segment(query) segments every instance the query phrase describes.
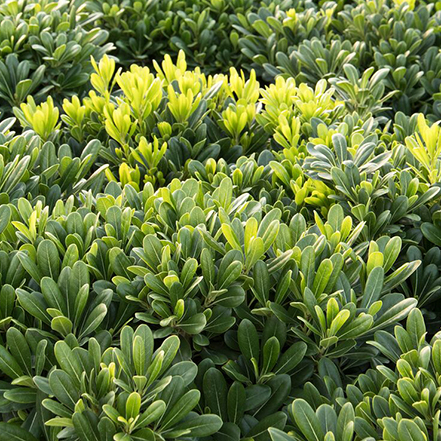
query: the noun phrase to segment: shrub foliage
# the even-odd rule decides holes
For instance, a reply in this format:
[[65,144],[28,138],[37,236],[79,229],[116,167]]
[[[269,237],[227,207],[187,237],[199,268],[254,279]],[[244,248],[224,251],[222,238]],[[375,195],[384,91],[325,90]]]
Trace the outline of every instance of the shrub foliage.
[[0,0],[0,441],[194,441],[441,441],[441,128],[441,14],[439,4],[412,0],[337,1],[283,0],[102,0]]

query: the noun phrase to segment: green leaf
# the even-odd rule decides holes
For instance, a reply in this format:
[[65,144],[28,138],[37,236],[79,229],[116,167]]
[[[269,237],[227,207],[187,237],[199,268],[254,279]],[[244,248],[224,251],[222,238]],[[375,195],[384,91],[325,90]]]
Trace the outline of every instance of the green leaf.
[[75,412],[72,418],[72,420],[75,430],[79,437],[81,441],[100,441],[95,431],[94,427],[87,417],[85,413]]
[[[339,204],[334,204],[330,209],[327,218],[329,225],[333,228],[334,232],[339,231],[344,218],[344,214],[343,209]],[[334,145],[334,149],[338,145],[346,144],[345,138],[340,135],[333,135],[332,138]]]
[[423,337],[426,333],[426,328],[423,316],[419,309],[415,308],[410,313],[407,319],[406,329],[412,339],[413,344],[415,348],[419,348],[420,343]]
[[160,427],[160,431],[162,432],[170,428],[172,428],[178,423],[186,416],[187,416],[194,407],[198,404],[200,397],[200,392],[194,389],[189,391],[180,398],[167,412],[161,423]]
[[136,392],[132,392],[128,397],[126,403],[126,419],[134,418],[138,416],[141,406],[141,396]]
[[23,372],[20,366],[15,359],[4,347],[0,345],[0,370],[11,378],[14,379],[22,376]]
[[142,415],[141,415],[136,424],[136,427],[142,427],[147,426],[156,421],[160,419],[165,412],[167,407],[165,402],[161,400],[157,400],[152,403],[149,406]]
[[355,413],[352,404],[348,402],[343,405],[339,413],[337,420],[337,429],[336,436],[337,434],[337,439],[341,439],[343,441],[350,441],[353,439],[355,419]]
[[12,423],[0,422],[0,433],[2,434],[0,438],[4,440],[17,441],[38,441],[30,432]]
[[270,427],[282,430],[285,426],[287,419],[287,415],[282,412],[278,412],[264,418],[253,427],[247,434],[248,437],[252,437],[256,441],[269,441],[270,439],[268,430]]
[[0,234],[2,234],[9,224],[11,219],[11,210],[9,206],[7,205],[1,205],[0,208]]
[[21,251],[20,250],[17,254],[18,259],[19,258],[20,262],[25,269],[32,278],[38,283],[40,283],[40,281],[43,275],[42,274],[37,266],[33,260],[25,253]]
[[271,389],[269,385],[265,384],[254,384],[247,387],[245,391],[246,393],[246,401],[244,411],[259,410],[259,409],[266,404],[271,396]]
[[72,331],[73,325],[71,321],[67,318],[63,316],[57,316],[52,319],[51,324],[51,328],[65,337],[71,333]]
[[297,441],[295,440],[297,439],[281,430],[271,427],[268,430],[269,433],[272,441]]
[[258,232],[257,233],[258,237],[262,237],[264,241],[265,252],[275,239],[278,233],[279,227],[279,220],[282,214],[279,208],[274,208],[268,212],[259,224]]
[[337,416],[336,412],[333,407],[327,404],[321,404],[318,408],[316,413],[322,428],[324,434],[329,432],[336,433],[337,425]]
[[246,294],[245,290],[241,286],[237,285],[231,285],[226,291],[226,292],[217,296],[214,303],[217,305],[222,306],[226,308],[234,308],[240,306],[243,302],[245,300]]
[[427,437],[425,435],[414,421],[407,419],[402,419],[398,424],[398,432],[400,440],[419,441],[427,441]]
[[434,244],[440,247],[441,247],[441,228],[433,224],[428,222],[425,222],[421,224],[421,231],[426,239],[427,239]]
[[383,265],[385,274],[390,270],[398,257],[400,253],[402,245],[402,241],[399,236],[395,236],[389,240],[384,250],[384,263]]
[[16,403],[23,404],[35,404],[36,400],[36,390],[25,387],[21,388],[16,388],[4,391],[4,396],[6,399]]
[[[199,438],[206,437],[215,433],[219,431],[223,424],[222,420],[219,416],[215,415],[195,415],[185,420],[186,421],[174,427],[173,431],[178,432],[182,430],[189,431],[186,435],[187,436],[195,437]],[[171,437],[173,433],[169,433],[166,437]]]
[[311,287],[314,276],[315,268],[315,254],[313,246],[308,246],[302,250],[301,258],[300,263],[300,270],[306,280],[306,285],[309,289]]
[[116,430],[115,431],[115,426],[109,418],[105,417],[101,417],[99,422],[98,425],[98,432],[100,435],[100,441],[113,441]]
[[38,267],[41,272],[43,276],[47,276],[56,281],[58,278],[60,270],[60,260],[57,248],[55,244],[51,240],[45,239],[39,243],[37,250],[37,261]]
[[51,412],[56,415],[61,417],[70,418],[72,414],[71,413],[64,405],[52,399],[45,399],[42,401],[42,405]]
[[361,313],[358,317],[351,321],[350,321],[348,325],[341,328],[337,335],[340,340],[345,339],[353,339],[357,338],[361,336],[370,330],[374,321],[372,316],[368,314]]
[[131,279],[131,275],[127,268],[132,265],[132,262],[119,247],[113,247],[109,252],[109,259],[112,268],[114,272],[117,276],[121,276],[126,278],[129,280]]
[[61,417],[57,417],[49,420],[45,422],[46,427],[47,426],[54,427],[73,427],[73,423],[71,418],[70,417],[66,418]]
[[264,242],[262,238],[258,237],[254,237],[250,242],[249,248],[246,256],[245,267],[249,270],[253,267],[258,260],[262,257],[265,251],[264,248]]
[[30,293],[26,291],[21,289],[17,289],[16,292],[20,305],[32,316],[39,319],[45,323],[49,325],[51,321],[51,318],[46,311],[47,305],[46,305],[42,294],[35,292]]
[[79,290],[76,297],[74,304],[74,308],[71,315],[73,315],[73,321],[76,325],[81,322],[81,319],[89,298],[90,288],[88,284],[84,284]]
[[384,281],[383,292],[391,290],[398,285],[405,281],[409,277],[417,270],[421,263],[418,259],[417,261],[406,263],[404,264],[390,275],[386,277]]
[[292,405],[292,414],[297,425],[305,437],[307,441],[322,441],[324,436],[323,431],[317,416],[309,404],[305,400],[301,399],[295,399]]
[[287,374],[273,376],[267,381],[266,385],[270,387],[270,396],[264,404],[260,406],[260,410],[254,416],[259,420],[276,412],[282,408],[286,402],[289,396],[292,386],[291,377]]
[[256,328],[252,322],[247,319],[243,319],[238,328],[238,341],[240,349],[245,358],[249,360],[253,358],[258,362],[259,358],[260,349],[259,348],[259,340]]
[[81,381],[81,376],[83,369],[77,357],[73,352],[65,341],[58,341],[54,347],[54,353],[59,365],[71,378],[75,383],[79,385]]
[[384,272],[385,270],[381,267],[375,267],[369,274],[364,291],[361,303],[361,308],[368,308],[375,302],[380,299],[380,295],[383,288],[384,276]]
[[403,300],[386,311],[379,319],[374,322],[374,326],[371,328],[371,332],[379,330],[384,328],[390,325],[398,322],[404,319],[409,314],[411,310],[415,308],[418,302],[417,299],[412,298],[408,298]]
[[205,406],[209,408],[211,413],[213,413],[219,416],[225,421],[227,420],[227,383],[222,373],[216,368],[213,367],[208,369],[203,378],[203,387]]
[[[259,228],[258,233],[263,240],[263,252],[267,252],[276,239],[278,235],[280,227],[280,222],[276,219],[271,222],[265,230],[261,230],[261,228]],[[261,225],[264,222],[262,221]]]
[[432,350],[432,358],[436,372],[439,374],[441,373],[441,340],[437,339],[433,345]]
[[243,264],[239,261],[232,261],[228,266],[223,273],[219,275],[219,289],[227,288],[239,277],[242,272]]
[[229,420],[235,423],[239,423],[242,418],[244,414],[245,409],[246,394],[244,386],[239,382],[235,381],[231,386],[228,392],[227,399],[227,406],[228,416]]
[[220,206],[227,210],[231,203],[232,199],[233,188],[231,179],[229,177],[225,177],[221,182],[218,188],[213,194],[213,198],[219,200]]
[[273,371],[271,370],[275,365],[279,357],[280,351],[280,345],[279,341],[277,337],[273,336],[266,341],[262,351],[262,361],[261,376]]
[[307,349],[306,343],[302,342],[296,342],[286,351],[282,354],[277,363],[274,369],[274,374],[281,374],[288,373],[294,369],[303,359],[306,353]]
[[180,345],[180,341],[178,336],[174,335],[166,338],[158,350],[164,352],[164,356],[161,370],[161,374],[165,372],[168,368],[174,359],[179,349]]
[[384,254],[379,251],[373,251],[369,256],[367,263],[367,274],[371,274],[370,273],[374,268],[379,267],[383,267],[384,259]]
[[179,323],[179,327],[189,334],[193,335],[195,334],[199,334],[205,327],[207,322],[206,317],[203,313],[198,313],[183,321]]
[[257,299],[262,306],[266,306],[266,303],[269,299],[269,294],[271,286],[271,282],[268,270],[267,264],[259,259],[254,266],[253,273],[254,284],[252,290]]
[[314,293],[317,298],[323,293],[333,272],[333,265],[330,259],[326,259],[321,262],[316,274],[314,278],[313,288],[312,289]]
[[86,336],[90,334],[97,329],[104,319],[107,313],[107,308],[105,304],[101,303],[100,305],[96,306],[93,310],[89,315],[85,323],[82,328],[81,335],[80,333],[80,338]]
[[234,249],[240,251],[242,250],[242,248],[237,237],[235,232],[231,225],[224,223],[221,225],[222,232],[229,245]]
[[75,306],[77,297],[80,290],[84,285],[90,286],[90,280],[89,271],[86,264],[82,261],[77,261],[72,268],[69,278],[68,291],[68,297],[69,311],[75,311]]
[[75,405],[79,399],[78,387],[75,386],[69,375],[65,372],[57,369],[51,372],[49,376],[49,381],[50,387],[54,394],[57,399],[62,403],[72,410],[74,409]]
[[151,235],[146,235],[143,241],[143,248],[145,252],[144,257],[147,263],[152,270],[156,271],[161,262],[162,249],[162,245],[159,239],[155,235],[149,234]]
[[49,277],[43,277],[40,283],[41,291],[46,302],[49,307],[57,309],[63,313],[63,314],[67,314],[67,306],[66,301],[64,296],[61,292],[57,284],[54,280]]
[[[137,369],[138,375],[144,375],[145,367],[149,365],[153,352],[154,344],[153,335],[151,329],[146,325],[139,325],[134,334],[132,352],[133,350],[134,363],[136,358],[135,370],[138,364],[139,374]],[[144,355],[144,362],[142,359],[142,355]],[[142,344],[143,349],[139,348]]]
[[290,178],[289,174],[285,168],[282,164],[276,161],[270,161],[269,165],[278,178],[282,181],[285,186],[288,187],[290,186]]
[[27,342],[24,336],[18,329],[14,328],[9,328],[6,334],[6,337],[9,350],[14,358],[20,366],[24,372],[31,376],[32,364],[31,356],[31,352]]
[[146,359],[145,347],[143,339],[140,336],[136,336],[133,341],[133,361],[135,369],[137,375],[145,375]]

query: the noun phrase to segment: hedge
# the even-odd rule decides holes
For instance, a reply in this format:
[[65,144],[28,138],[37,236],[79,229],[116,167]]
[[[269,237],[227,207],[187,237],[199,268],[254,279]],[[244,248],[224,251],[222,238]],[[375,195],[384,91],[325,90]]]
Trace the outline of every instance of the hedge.
[[412,0],[333,1],[289,0],[70,0],[0,0],[0,441],[362,441],[441,441],[441,50],[441,4]]

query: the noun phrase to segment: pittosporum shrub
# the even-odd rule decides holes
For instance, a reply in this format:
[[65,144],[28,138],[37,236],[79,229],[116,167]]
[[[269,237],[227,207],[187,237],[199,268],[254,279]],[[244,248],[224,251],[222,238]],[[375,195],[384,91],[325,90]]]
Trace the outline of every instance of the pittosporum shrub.
[[5,0],[0,7],[0,440],[35,441],[136,441],[145,440],[282,441],[441,440],[439,410],[441,279],[441,134],[439,126],[439,8],[436,3],[406,1],[358,2],[262,1],[49,1]]

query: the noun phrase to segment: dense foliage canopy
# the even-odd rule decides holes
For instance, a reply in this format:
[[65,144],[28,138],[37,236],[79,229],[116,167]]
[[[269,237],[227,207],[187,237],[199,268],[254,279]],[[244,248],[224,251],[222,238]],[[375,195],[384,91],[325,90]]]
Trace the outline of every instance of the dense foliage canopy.
[[441,441],[441,65],[441,4],[414,0],[87,0],[0,0],[0,441],[375,441]]

